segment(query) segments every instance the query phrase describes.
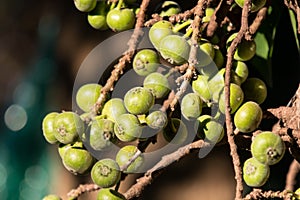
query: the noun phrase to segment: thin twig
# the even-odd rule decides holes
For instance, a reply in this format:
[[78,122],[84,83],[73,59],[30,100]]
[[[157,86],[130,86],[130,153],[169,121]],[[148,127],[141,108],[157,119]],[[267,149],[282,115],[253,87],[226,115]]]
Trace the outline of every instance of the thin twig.
[[187,72],[181,77],[184,79],[180,86],[178,91],[176,93],[170,104],[170,107],[173,112],[175,109],[175,107],[179,101],[179,100],[184,94],[187,88],[190,84],[191,83],[189,83],[191,79],[193,74],[193,70],[187,70]]
[[291,9],[296,12],[296,9],[293,3],[293,1],[288,0],[284,0],[284,4],[286,5],[288,9]]
[[91,192],[99,190],[101,188],[98,185],[94,184],[83,184],[79,185],[76,189],[71,190],[67,195],[68,197],[73,199],[77,198],[84,193],[89,192]]
[[180,148],[176,151],[170,154],[163,156],[161,160],[151,169],[147,171],[146,175],[150,175],[154,172],[162,168],[164,168],[168,166],[174,162],[179,160],[181,158],[189,154],[192,149],[196,149],[203,148],[210,146],[210,144],[203,141],[203,140],[199,140],[195,142]]
[[169,21],[173,23],[182,21],[186,21],[187,20],[194,14],[195,10],[196,7],[193,8],[189,10],[184,11],[183,13],[178,13],[180,14],[173,15],[169,17]]
[[214,34],[217,28],[220,27],[220,26],[222,22],[226,16],[229,9],[230,8],[233,1],[234,0],[228,0],[230,1],[225,0],[221,0],[217,7],[216,8],[213,15],[212,16],[209,23],[207,27],[206,35],[209,37],[212,37]]
[[179,66],[175,66],[174,69],[179,72],[182,73],[186,71],[188,67],[188,63],[186,63],[184,64]]
[[161,111],[166,112],[167,110],[170,106],[170,105],[175,97],[175,93],[173,89],[169,94],[168,99],[166,99],[163,103],[162,107],[160,109]]
[[147,21],[146,21],[144,25],[147,27],[149,27],[156,23],[157,22],[162,20],[163,18],[157,13],[155,13],[151,15],[152,18]]
[[[169,21],[172,23],[174,23],[182,21],[182,20],[185,21],[191,17],[194,13],[195,9],[195,6],[193,9],[187,10],[182,13],[180,13],[170,16],[168,20]],[[145,26],[148,27],[152,26],[155,23],[159,21],[163,20],[163,16],[162,18],[158,13],[154,13],[153,15],[152,13],[152,18],[145,22]]]
[[297,27],[298,25],[297,30],[299,35],[300,33],[300,9],[298,0],[284,0],[284,2],[287,7],[288,8],[292,10],[296,13],[297,23]]
[[122,166],[120,167],[120,171],[122,171],[126,170],[129,166],[130,165],[143,153],[139,150],[137,151],[136,152],[130,159],[129,159],[127,163],[126,163]]
[[261,25],[263,21],[266,17],[267,16],[267,12],[268,8],[266,7],[261,8],[258,12],[257,11],[256,17],[252,23],[249,27],[249,30],[247,36],[246,34],[246,39],[250,39],[248,35],[249,33],[251,37],[253,35],[257,32],[258,29]]
[[224,90],[225,94],[225,104],[226,110],[225,108],[226,126],[227,130],[228,142],[230,146],[230,151],[232,158],[234,167],[236,183],[236,190],[235,199],[237,200],[242,199],[243,186],[242,181],[242,173],[240,165],[240,160],[237,151],[237,147],[234,140],[234,133],[233,126],[231,118],[230,97],[230,89],[231,69],[232,65],[233,57],[234,54],[238,44],[241,42],[243,37],[248,29],[248,16],[251,6],[251,0],[246,0],[242,11],[242,16],[241,23],[242,25],[236,37],[231,44],[227,55],[227,59],[225,77],[225,86]]
[[298,0],[295,0],[296,14],[297,22],[297,27],[298,25],[297,29],[299,35],[300,33],[300,9],[299,5]]
[[133,34],[132,34],[130,39],[128,42],[129,47],[128,49],[119,60],[119,62],[114,66],[114,70],[111,73],[111,75],[104,86],[102,87],[101,92],[101,93],[94,106],[92,110],[92,114],[93,116],[97,115],[102,105],[106,99],[108,92],[112,91],[114,86],[115,81],[117,81],[122,73],[125,66],[132,58],[137,47],[139,40],[139,39],[143,34],[142,28],[144,23],[145,17],[145,13],[150,1],[151,0],[143,0],[141,4],[140,9],[137,15],[137,18]]
[[281,191],[263,191],[260,189],[255,189],[247,195],[244,199],[245,200],[254,200],[267,199],[276,198],[287,199],[291,199],[293,195],[290,191],[285,190]]
[[195,70],[195,66],[197,63],[197,52],[199,47],[198,43],[198,39],[200,36],[200,31],[201,23],[202,19],[205,14],[205,10],[208,4],[208,0],[199,0],[194,12],[195,16],[191,26],[192,26],[193,32],[191,39],[191,47],[188,60],[189,65],[187,69],[185,74],[183,76],[183,81],[180,88],[179,89],[170,105],[171,110],[175,110],[175,105],[177,104],[179,100],[185,92],[187,87],[188,86],[191,79],[194,74]]
[[198,140],[198,141],[188,144],[180,148],[176,151],[170,154],[163,156],[161,160],[152,168],[146,172],[144,176],[138,179],[136,184],[132,185],[128,191],[124,194],[127,200],[140,196],[142,192],[147,185],[151,184],[154,178],[153,173],[160,169],[164,168],[177,161],[187,155],[194,149],[198,149],[208,147],[210,144],[207,143],[202,140]]

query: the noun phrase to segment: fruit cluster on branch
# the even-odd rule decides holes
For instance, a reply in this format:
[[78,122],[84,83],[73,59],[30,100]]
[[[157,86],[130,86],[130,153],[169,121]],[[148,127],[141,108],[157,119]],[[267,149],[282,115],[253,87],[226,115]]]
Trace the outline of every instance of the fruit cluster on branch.
[[[260,106],[267,97],[267,87],[264,81],[257,77],[249,77],[248,61],[255,57],[257,45],[254,39],[256,33],[266,16],[269,4],[264,0],[256,0],[217,1],[199,0],[195,6],[188,10],[183,10],[176,1],[163,1],[149,18],[147,11],[150,1],[121,0],[115,1],[73,0],[77,9],[88,14],[88,23],[96,29],[120,32],[135,28],[128,43],[128,48],[114,66],[104,86],[97,83],[88,83],[80,87],[76,94],[76,102],[80,110],[74,111],[51,112],[43,119],[43,133],[47,142],[58,145],[58,149],[63,165],[73,174],[89,174],[94,184],[82,185],[68,193],[71,200],[75,199],[85,192],[99,190],[97,200],[108,199],[114,200],[131,199],[140,195],[145,187],[169,165],[195,150],[208,149],[229,142],[237,185],[235,199],[257,199],[274,197],[299,199],[299,191],[293,192],[291,188],[281,192],[273,191],[264,191],[257,189],[265,184],[270,174],[269,166],[279,163],[288,148],[298,151],[300,138],[299,131],[300,102],[299,91],[291,107],[267,110],[284,123],[283,127],[274,126],[272,131],[258,131],[263,118],[263,112]],[[126,72],[128,65],[133,70],[136,76],[143,80],[139,85],[131,88],[120,98],[111,97],[116,83]],[[155,145],[159,138],[172,146],[157,163],[147,164],[147,145]],[[241,163],[237,151],[239,147],[236,142],[238,137],[252,140],[250,149],[252,157]],[[122,194],[117,190],[124,177],[141,172],[145,174],[126,193]],[[144,34],[143,27],[149,27],[148,37],[153,48],[137,49],[140,39]],[[243,198],[243,182],[255,189]],[[54,195],[48,195],[43,200],[60,199]],[[279,132],[285,128],[291,129],[292,133]],[[291,151],[297,160],[300,158]],[[298,113],[293,118],[291,113]]]

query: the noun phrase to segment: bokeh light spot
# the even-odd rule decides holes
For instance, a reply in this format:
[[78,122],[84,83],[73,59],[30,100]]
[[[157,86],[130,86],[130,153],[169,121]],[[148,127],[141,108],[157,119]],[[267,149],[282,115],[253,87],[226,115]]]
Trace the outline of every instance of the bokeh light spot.
[[21,182],[19,190],[19,200],[38,200],[42,199],[42,198],[41,194],[39,190],[34,190],[36,189],[32,188],[29,186],[23,181],[24,182]]
[[36,165],[28,168],[25,173],[25,180],[26,184],[27,184],[32,188],[38,190],[43,190],[46,186],[47,188],[48,180],[48,174],[45,169],[40,166]]
[[26,125],[27,121],[27,114],[24,108],[18,105],[14,104],[7,108],[7,110],[4,115],[4,120],[7,127],[13,131],[18,131],[20,130]]

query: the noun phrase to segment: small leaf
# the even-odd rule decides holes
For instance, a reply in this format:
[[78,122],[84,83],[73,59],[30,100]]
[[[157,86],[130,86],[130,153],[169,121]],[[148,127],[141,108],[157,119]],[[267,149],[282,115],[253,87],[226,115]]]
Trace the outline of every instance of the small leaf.
[[266,37],[263,33],[259,32],[258,32],[255,37],[254,40],[256,43],[256,55],[265,59],[268,60],[269,56],[269,50],[270,50],[268,41]]
[[298,34],[297,31],[297,22],[296,17],[293,11],[291,10],[289,10],[290,21],[291,21],[292,26],[295,38],[295,39],[297,46],[298,52],[299,50],[299,43],[297,35]]

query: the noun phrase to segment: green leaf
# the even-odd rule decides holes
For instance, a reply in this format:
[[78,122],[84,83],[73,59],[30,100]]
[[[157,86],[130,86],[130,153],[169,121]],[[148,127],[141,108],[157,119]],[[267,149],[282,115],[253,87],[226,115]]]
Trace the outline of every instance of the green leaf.
[[254,40],[256,44],[256,55],[263,58],[267,60],[269,59],[269,53],[270,49],[269,47],[269,43],[266,37],[263,33],[259,32],[258,32],[255,37]]
[[298,52],[299,50],[299,43],[297,35],[298,34],[297,31],[297,20],[295,14],[292,10],[289,10],[290,21],[291,21],[292,26],[295,38],[295,43],[296,41]]
[[281,13],[284,7],[283,7],[281,2],[274,1],[270,7],[268,9],[267,15],[265,19],[261,25],[258,31],[255,35],[254,40],[255,41],[257,46],[256,51],[256,56],[248,63],[261,75],[268,85],[272,86],[272,66],[271,59],[273,54],[274,40],[276,33],[277,26],[279,22],[281,15]]

